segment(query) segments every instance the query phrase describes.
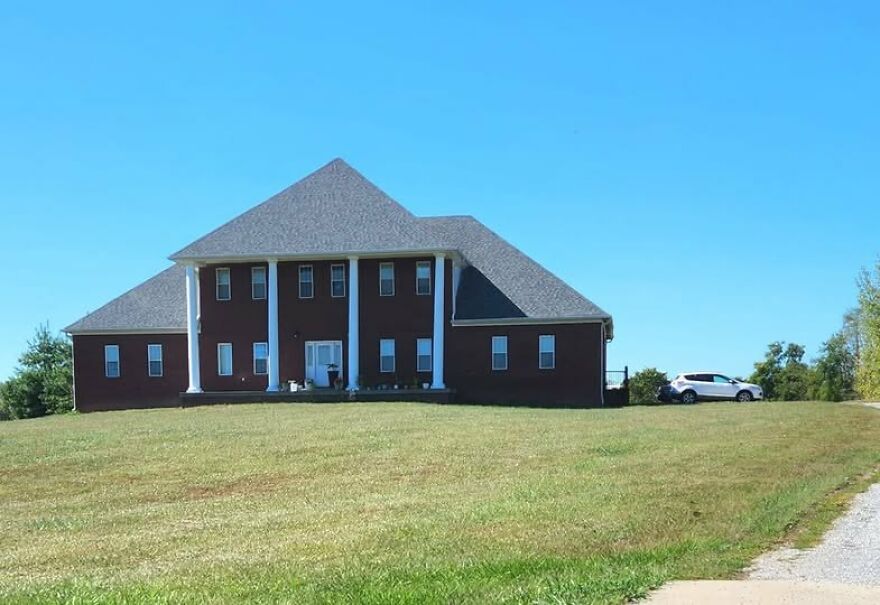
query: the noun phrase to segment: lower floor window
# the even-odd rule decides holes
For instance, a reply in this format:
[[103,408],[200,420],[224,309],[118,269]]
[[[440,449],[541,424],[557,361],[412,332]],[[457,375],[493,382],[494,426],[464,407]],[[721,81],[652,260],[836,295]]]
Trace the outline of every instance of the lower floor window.
[[161,344],[148,344],[148,377],[163,377],[163,350]]
[[395,370],[395,339],[380,339],[380,372],[385,373],[393,373]]
[[105,345],[104,349],[105,361],[105,376],[108,378],[118,378],[120,375],[119,345]]
[[268,374],[268,344],[264,342],[253,343],[253,372],[257,375],[263,375]]
[[555,335],[541,335],[539,338],[539,369],[555,369]]
[[221,376],[231,376],[233,373],[233,369],[232,343],[218,343],[218,374]]
[[493,336],[491,342],[492,364],[492,370],[508,370],[508,341],[507,336]]
[[419,338],[417,341],[417,372],[432,372],[432,339],[428,338]]

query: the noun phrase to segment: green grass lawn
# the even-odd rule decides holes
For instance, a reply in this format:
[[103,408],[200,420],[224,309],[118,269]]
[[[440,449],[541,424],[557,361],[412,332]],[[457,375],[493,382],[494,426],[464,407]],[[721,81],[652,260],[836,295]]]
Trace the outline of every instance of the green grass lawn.
[[727,403],[604,410],[550,410],[410,404],[269,405],[116,412],[0,423],[0,603],[220,603],[244,601],[306,603],[619,603],[673,578],[729,577],[796,525],[827,518],[819,512],[837,488],[876,469],[880,459],[880,412],[858,406],[812,403]]

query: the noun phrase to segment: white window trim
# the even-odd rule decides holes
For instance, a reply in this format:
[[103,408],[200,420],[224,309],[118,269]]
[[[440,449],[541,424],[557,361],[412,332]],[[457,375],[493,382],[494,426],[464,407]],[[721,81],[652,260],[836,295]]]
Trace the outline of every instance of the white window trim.
[[[379,342],[379,367],[380,373],[388,374],[392,374],[396,372],[396,342],[394,338],[390,339],[382,338]],[[389,370],[382,369],[382,357],[389,357],[389,355],[383,355],[382,350],[382,342],[391,342],[392,351],[390,356],[392,360],[392,368]]]
[[[215,297],[217,301],[227,301],[231,300],[231,270],[227,267],[223,267],[215,269]],[[228,292],[228,297],[224,298],[220,298],[220,274],[224,272],[227,276]]]
[[[395,296],[396,292],[396,274],[394,264],[393,262],[383,262],[379,264],[379,281],[378,279],[379,295],[382,297],[388,297]],[[382,270],[383,266],[391,266],[391,294],[383,294],[382,291]]]
[[[251,268],[251,274],[252,300],[266,300],[268,291],[268,275],[267,268],[263,266],[255,266]],[[254,291],[256,283],[255,276],[258,273],[262,273],[263,279],[262,283],[264,295],[261,297],[256,296]]]
[[[163,345],[158,343],[152,343],[147,345],[147,361],[148,377],[155,378],[161,378],[164,374],[164,356]],[[152,363],[155,361],[150,358],[150,352],[152,347],[157,347],[159,352],[158,360],[154,360],[159,363],[160,371],[157,375],[152,373]]]
[[[268,358],[269,354],[267,342],[254,342],[252,348],[252,366],[253,374],[259,376],[268,375]],[[266,365],[266,372],[258,372],[256,364],[258,359],[257,354],[257,347],[261,345],[264,346],[266,351],[266,357],[265,355]]]
[[[217,368],[218,376],[234,376],[234,354],[233,347],[232,343],[224,342],[226,343],[217,343]],[[228,346],[230,350],[230,372],[227,374],[222,373],[222,366],[221,347]]]
[[[433,338],[416,338],[416,372],[419,373],[433,372]],[[427,357],[429,362],[429,367],[426,369],[419,369],[419,359],[422,357]],[[427,354],[419,354],[419,342],[424,341],[428,343],[428,350]]]
[[[491,337],[490,351],[491,361],[491,367],[492,371],[507,371],[509,367],[509,352],[508,348],[509,344],[509,340],[507,336],[501,335]],[[495,367],[495,354],[501,354],[501,352],[496,353],[495,348],[495,341],[501,342],[503,338],[504,345],[504,367]]]
[[[298,266],[297,272],[298,278],[298,298],[303,299],[313,299],[315,293],[314,266],[310,264],[303,264]],[[308,296],[303,296],[302,289],[303,282],[302,275],[303,269],[309,269],[310,279],[307,283],[311,284],[311,294]]]
[[[431,261],[417,261],[416,265],[415,280],[415,287],[416,295],[423,296],[430,296],[433,292],[433,282]],[[427,266],[428,270],[428,292],[419,292],[418,288],[419,280],[418,270],[420,266]]]
[[[331,264],[330,275],[330,294],[332,298],[345,298],[346,294],[346,269],[345,264],[339,263]],[[333,287],[335,282],[340,280],[333,280],[333,270],[338,267],[342,269],[342,277],[341,281],[342,285],[342,295],[334,295]]]
[[[555,362],[556,358],[555,349],[555,335],[546,334],[544,335],[539,335],[538,340],[538,368],[542,370],[550,370],[555,369]],[[547,353],[552,354],[552,364],[549,366],[542,366],[542,356]],[[542,351],[541,344],[545,338],[551,339],[552,347],[550,351]]]
[[[105,378],[116,379],[121,377],[121,359],[120,361],[121,354],[119,345],[115,344],[109,344],[104,346],[104,366]],[[109,363],[111,363],[108,359],[108,350],[112,350],[111,349],[116,351],[116,374],[111,376],[108,371]]]

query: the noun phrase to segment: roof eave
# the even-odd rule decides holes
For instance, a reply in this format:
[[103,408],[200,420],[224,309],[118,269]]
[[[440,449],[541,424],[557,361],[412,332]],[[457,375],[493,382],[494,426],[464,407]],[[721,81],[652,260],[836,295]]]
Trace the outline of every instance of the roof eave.
[[600,315],[598,316],[547,317],[523,317],[501,318],[469,319],[453,319],[451,324],[455,327],[482,326],[523,325],[539,325],[601,323],[607,325],[611,325],[611,315]]
[[273,254],[269,253],[238,255],[185,255],[175,254],[168,258],[174,262],[180,264],[206,264],[229,263],[264,262],[271,259],[281,262],[290,261],[315,260],[337,260],[351,257],[366,258],[409,257],[431,256],[437,254],[443,254],[452,258],[463,258],[461,252],[457,249],[437,247],[439,248],[410,249],[375,251],[348,251],[329,253],[310,253],[288,254],[283,253]]

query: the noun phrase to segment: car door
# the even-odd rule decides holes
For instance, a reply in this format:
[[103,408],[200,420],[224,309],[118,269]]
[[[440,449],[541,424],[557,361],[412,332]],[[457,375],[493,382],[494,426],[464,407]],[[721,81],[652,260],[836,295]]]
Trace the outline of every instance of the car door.
[[698,398],[712,398],[711,390],[712,384],[710,375],[706,374],[692,374],[686,376],[689,383],[689,387],[693,389],[697,394]]
[[713,374],[712,379],[711,388],[713,397],[719,399],[734,399],[738,388],[736,384],[732,383],[730,378],[726,376],[718,374]]

